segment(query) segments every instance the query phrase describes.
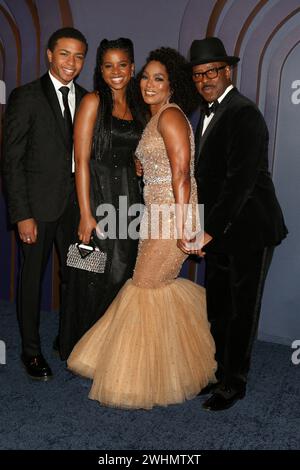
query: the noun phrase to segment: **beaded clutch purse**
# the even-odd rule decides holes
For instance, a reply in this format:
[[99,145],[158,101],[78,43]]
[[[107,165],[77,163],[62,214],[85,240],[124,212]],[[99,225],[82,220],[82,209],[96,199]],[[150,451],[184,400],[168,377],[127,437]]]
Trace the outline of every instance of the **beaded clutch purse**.
[[107,253],[102,252],[97,246],[85,245],[80,243],[70,244],[68,251],[67,258],[67,266],[88,271],[96,273],[104,273],[107,257]]

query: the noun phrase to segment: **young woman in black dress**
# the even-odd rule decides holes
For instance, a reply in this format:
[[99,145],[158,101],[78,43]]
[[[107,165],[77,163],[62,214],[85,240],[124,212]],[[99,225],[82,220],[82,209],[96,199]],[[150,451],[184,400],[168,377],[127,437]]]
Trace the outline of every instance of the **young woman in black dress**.
[[96,215],[97,208],[101,204],[111,204],[117,213],[116,237],[109,237],[104,240],[93,237],[100,249],[107,253],[107,260],[104,274],[97,274],[71,268],[66,305],[61,318],[60,343],[61,358],[66,359],[77,341],[102,315],[123,285],[132,275],[136,257],[138,241],[130,238],[120,239],[118,233],[120,220],[127,228],[132,218],[119,209],[119,197],[124,196],[128,207],[141,201],[141,197],[138,179],[135,172],[134,153],[142,131],[144,123],[142,108],[134,78],[134,64],[133,45],[130,39],[120,38],[116,40],[102,40],[98,49],[94,78],[95,91],[86,95],[82,101],[76,117],[74,132],[74,144],[76,169],[75,174],[79,208],[79,223],[76,228],[79,240],[86,244],[90,242],[91,236],[99,221]]

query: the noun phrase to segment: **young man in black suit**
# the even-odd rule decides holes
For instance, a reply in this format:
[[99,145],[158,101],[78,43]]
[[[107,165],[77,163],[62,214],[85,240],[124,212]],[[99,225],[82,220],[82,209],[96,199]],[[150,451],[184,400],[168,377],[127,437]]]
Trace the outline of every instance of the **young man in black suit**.
[[42,354],[39,333],[41,284],[48,257],[55,241],[60,258],[62,297],[66,281],[66,271],[65,266],[67,249],[71,240],[72,220],[74,208],[74,185],[72,155],[72,127],[75,111],[86,91],[73,81],[82,70],[88,46],[85,38],[81,32],[73,28],[64,28],[55,32],[49,39],[47,53],[49,64],[49,71],[39,79],[12,91],[7,107],[4,130],[4,149],[3,172],[7,194],[9,215],[12,224],[16,224],[22,246],[23,260],[19,285],[19,298],[18,313],[22,342],[22,361],[29,376],[41,380],[47,380],[52,377],[52,372]]
[[201,394],[213,392],[203,405],[205,409],[217,411],[231,407],[237,400],[244,397],[252,347],[258,323],[264,284],[274,249],[286,236],[287,231],[268,168],[268,132],[264,118],[255,104],[240,93],[231,83],[231,66],[239,61],[238,57],[228,56],[222,43],[217,37],[193,41],[191,48],[191,63],[193,67],[193,79],[198,91],[206,102],[206,113],[202,112],[196,134],[195,175],[198,187],[199,203],[204,204],[205,217],[204,224],[205,231],[202,248],[197,254],[206,258],[206,285],[208,318],[211,323],[211,330],[216,344],[217,376],[218,384],[208,386]]

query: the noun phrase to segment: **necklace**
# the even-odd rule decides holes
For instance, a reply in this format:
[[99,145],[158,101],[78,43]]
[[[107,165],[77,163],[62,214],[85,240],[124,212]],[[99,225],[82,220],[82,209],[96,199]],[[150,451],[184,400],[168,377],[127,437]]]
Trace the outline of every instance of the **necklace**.
[[126,105],[124,114],[122,118],[123,121],[127,113],[127,103],[126,101]]
[[[117,115],[114,116],[119,119],[124,120],[125,117],[128,111],[128,105],[126,101],[125,111],[122,117],[121,117]],[[113,101],[113,109],[115,108],[115,104]]]

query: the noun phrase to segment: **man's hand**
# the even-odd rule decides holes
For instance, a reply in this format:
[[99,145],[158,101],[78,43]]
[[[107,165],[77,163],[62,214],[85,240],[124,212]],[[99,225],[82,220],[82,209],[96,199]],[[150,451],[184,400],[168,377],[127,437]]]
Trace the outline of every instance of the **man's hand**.
[[143,174],[143,169],[141,161],[137,158],[135,156],[134,162],[135,160],[135,164],[136,172],[137,176],[141,177]]
[[35,219],[31,218],[29,219],[25,219],[21,221],[18,222],[17,225],[19,235],[22,242],[28,244],[33,244],[36,242],[38,233],[37,232],[37,225]]
[[197,249],[195,254],[199,256],[200,257],[204,257],[206,253],[207,252],[203,251],[203,247],[209,243],[211,240],[212,242],[213,237],[206,232],[204,232],[201,238],[201,247],[198,249]]

